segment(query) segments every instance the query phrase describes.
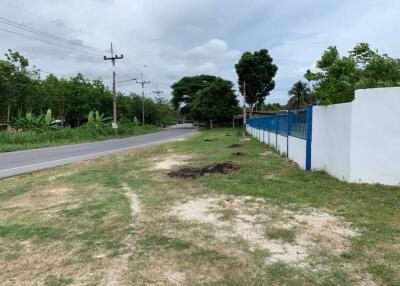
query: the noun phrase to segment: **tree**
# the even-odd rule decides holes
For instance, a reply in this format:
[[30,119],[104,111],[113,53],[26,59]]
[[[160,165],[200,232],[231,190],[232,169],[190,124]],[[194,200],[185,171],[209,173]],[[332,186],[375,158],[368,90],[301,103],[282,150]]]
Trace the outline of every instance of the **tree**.
[[263,104],[261,108],[262,111],[281,111],[279,110],[285,109],[285,106],[280,105],[282,104],[276,103],[269,103],[267,104]]
[[8,53],[5,54],[7,60],[0,60],[0,80],[1,84],[0,89],[0,96],[6,107],[6,121],[10,121],[11,117],[13,114],[13,109],[17,104],[21,97],[26,96],[31,89],[28,88],[37,77],[37,71],[28,71],[29,61],[17,52],[13,52],[12,50],[8,50]]
[[392,58],[385,54],[381,55],[378,51],[370,48],[369,44],[365,43],[360,43],[346,56],[340,57],[339,53],[336,47],[330,46],[323,54],[316,66],[318,70],[315,72],[307,71],[305,78],[313,83],[313,95],[319,104],[331,104],[347,102],[351,102],[354,98],[354,93],[355,89],[382,87],[396,86],[400,86],[400,60]]
[[189,108],[192,118],[200,122],[210,123],[210,127],[213,128],[213,123],[223,123],[228,120],[230,121],[233,114],[239,111],[238,102],[235,95],[232,82],[219,78],[218,78],[208,86],[199,91],[198,92],[194,100],[189,104]]
[[244,53],[239,61],[235,66],[235,68],[239,78],[239,84],[240,90],[243,94],[244,81],[246,84],[246,101],[250,106],[250,116],[251,118],[254,106],[258,104],[261,105],[270,92],[275,86],[274,78],[278,69],[276,65],[273,64],[273,60],[266,49],[262,49],[253,53],[247,52]]
[[194,100],[197,95],[199,91],[207,87],[217,79],[217,77],[209,75],[198,75],[200,76],[184,77],[175,83],[171,86],[172,90],[172,99],[171,101],[175,109],[179,109],[183,115],[188,115],[191,113],[189,109],[190,104]]
[[292,109],[297,106],[297,109],[300,109],[300,107],[304,107],[308,104],[312,103],[312,100],[310,96],[310,90],[306,83],[299,80],[299,81],[295,83],[289,91],[288,93],[291,97],[288,102],[288,108],[292,108]]

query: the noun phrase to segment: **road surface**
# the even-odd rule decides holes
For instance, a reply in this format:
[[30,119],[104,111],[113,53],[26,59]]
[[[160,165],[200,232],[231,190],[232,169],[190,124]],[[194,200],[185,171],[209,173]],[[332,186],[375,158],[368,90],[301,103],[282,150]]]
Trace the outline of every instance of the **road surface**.
[[65,165],[85,160],[97,158],[118,153],[132,149],[150,146],[175,140],[189,135],[194,133],[196,129],[190,128],[176,128],[171,128],[155,133],[137,136],[121,139],[117,139],[88,143],[61,146],[28,150],[5,153],[0,153],[0,179],[19,175],[58,166]]

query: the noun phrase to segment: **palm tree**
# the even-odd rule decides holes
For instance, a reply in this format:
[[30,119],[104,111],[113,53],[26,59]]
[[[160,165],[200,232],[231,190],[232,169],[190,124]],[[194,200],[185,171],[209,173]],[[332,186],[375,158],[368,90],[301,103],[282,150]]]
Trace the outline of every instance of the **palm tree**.
[[301,106],[312,103],[312,100],[310,96],[310,90],[306,83],[300,80],[294,84],[288,93],[291,97],[288,102],[288,106],[289,106],[293,107],[297,105],[297,109],[300,109]]

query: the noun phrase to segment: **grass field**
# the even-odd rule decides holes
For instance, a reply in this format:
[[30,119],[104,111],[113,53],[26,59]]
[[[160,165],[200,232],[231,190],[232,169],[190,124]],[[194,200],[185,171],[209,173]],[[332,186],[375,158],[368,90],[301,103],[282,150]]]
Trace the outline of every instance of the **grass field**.
[[[0,280],[2,285],[295,285],[400,285],[400,188],[375,185],[348,184],[337,180],[322,172],[307,173],[257,141],[242,139],[234,130],[222,129],[213,131],[206,131],[186,140],[83,163],[0,181]],[[168,177],[167,173],[185,167],[198,167],[221,162],[233,162],[241,166],[240,170],[227,174],[207,174],[194,180]],[[225,147],[237,143],[243,146],[231,149]],[[240,156],[231,154],[241,152]]]

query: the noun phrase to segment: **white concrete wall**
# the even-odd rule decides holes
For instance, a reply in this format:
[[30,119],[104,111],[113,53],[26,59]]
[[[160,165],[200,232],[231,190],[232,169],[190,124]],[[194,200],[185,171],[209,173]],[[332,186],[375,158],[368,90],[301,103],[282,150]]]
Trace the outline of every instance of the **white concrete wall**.
[[312,154],[312,169],[316,169],[325,170],[336,177],[347,180],[350,180],[350,157],[351,125],[352,103],[346,103],[327,106],[314,106],[313,111]]
[[287,137],[278,134],[277,137],[277,149],[279,153],[283,154],[287,154]]
[[400,87],[395,88],[381,88],[361,90],[357,90],[355,96],[353,103],[352,113],[351,161],[351,181],[356,182],[379,183],[391,185],[400,185]]
[[[272,132],[261,130],[247,126],[246,131],[259,141],[274,148],[282,154],[287,154],[287,140],[286,136],[278,135],[274,132]],[[306,153],[306,140],[295,137],[289,137],[289,158],[299,164],[299,166],[305,169]]]
[[394,88],[382,88],[357,90],[354,101],[350,103],[327,106],[315,106],[313,112],[312,169],[325,169],[329,173],[341,179],[353,182],[372,183],[380,183],[390,185],[400,185],[400,87]]
[[[354,102],[327,106],[315,106],[313,110],[312,155],[312,169],[324,170],[337,178],[352,182],[373,183],[378,183],[390,185],[400,185],[400,87],[384,88],[357,90]],[[295,137],[289,137],[289,152],[287,148],[287,137],[273,133],[260,131],[253,128],[248,128],[249,134],[261,141],[275,148],[282,153],[288,153],[288,157],[299,164],[303,168],[305,168],[306,154],[306,141]]]
[[293,137],[289,136],[289,158],[298,164],[301,168],[305,169],[306,167],[306,140],[295,137]]

